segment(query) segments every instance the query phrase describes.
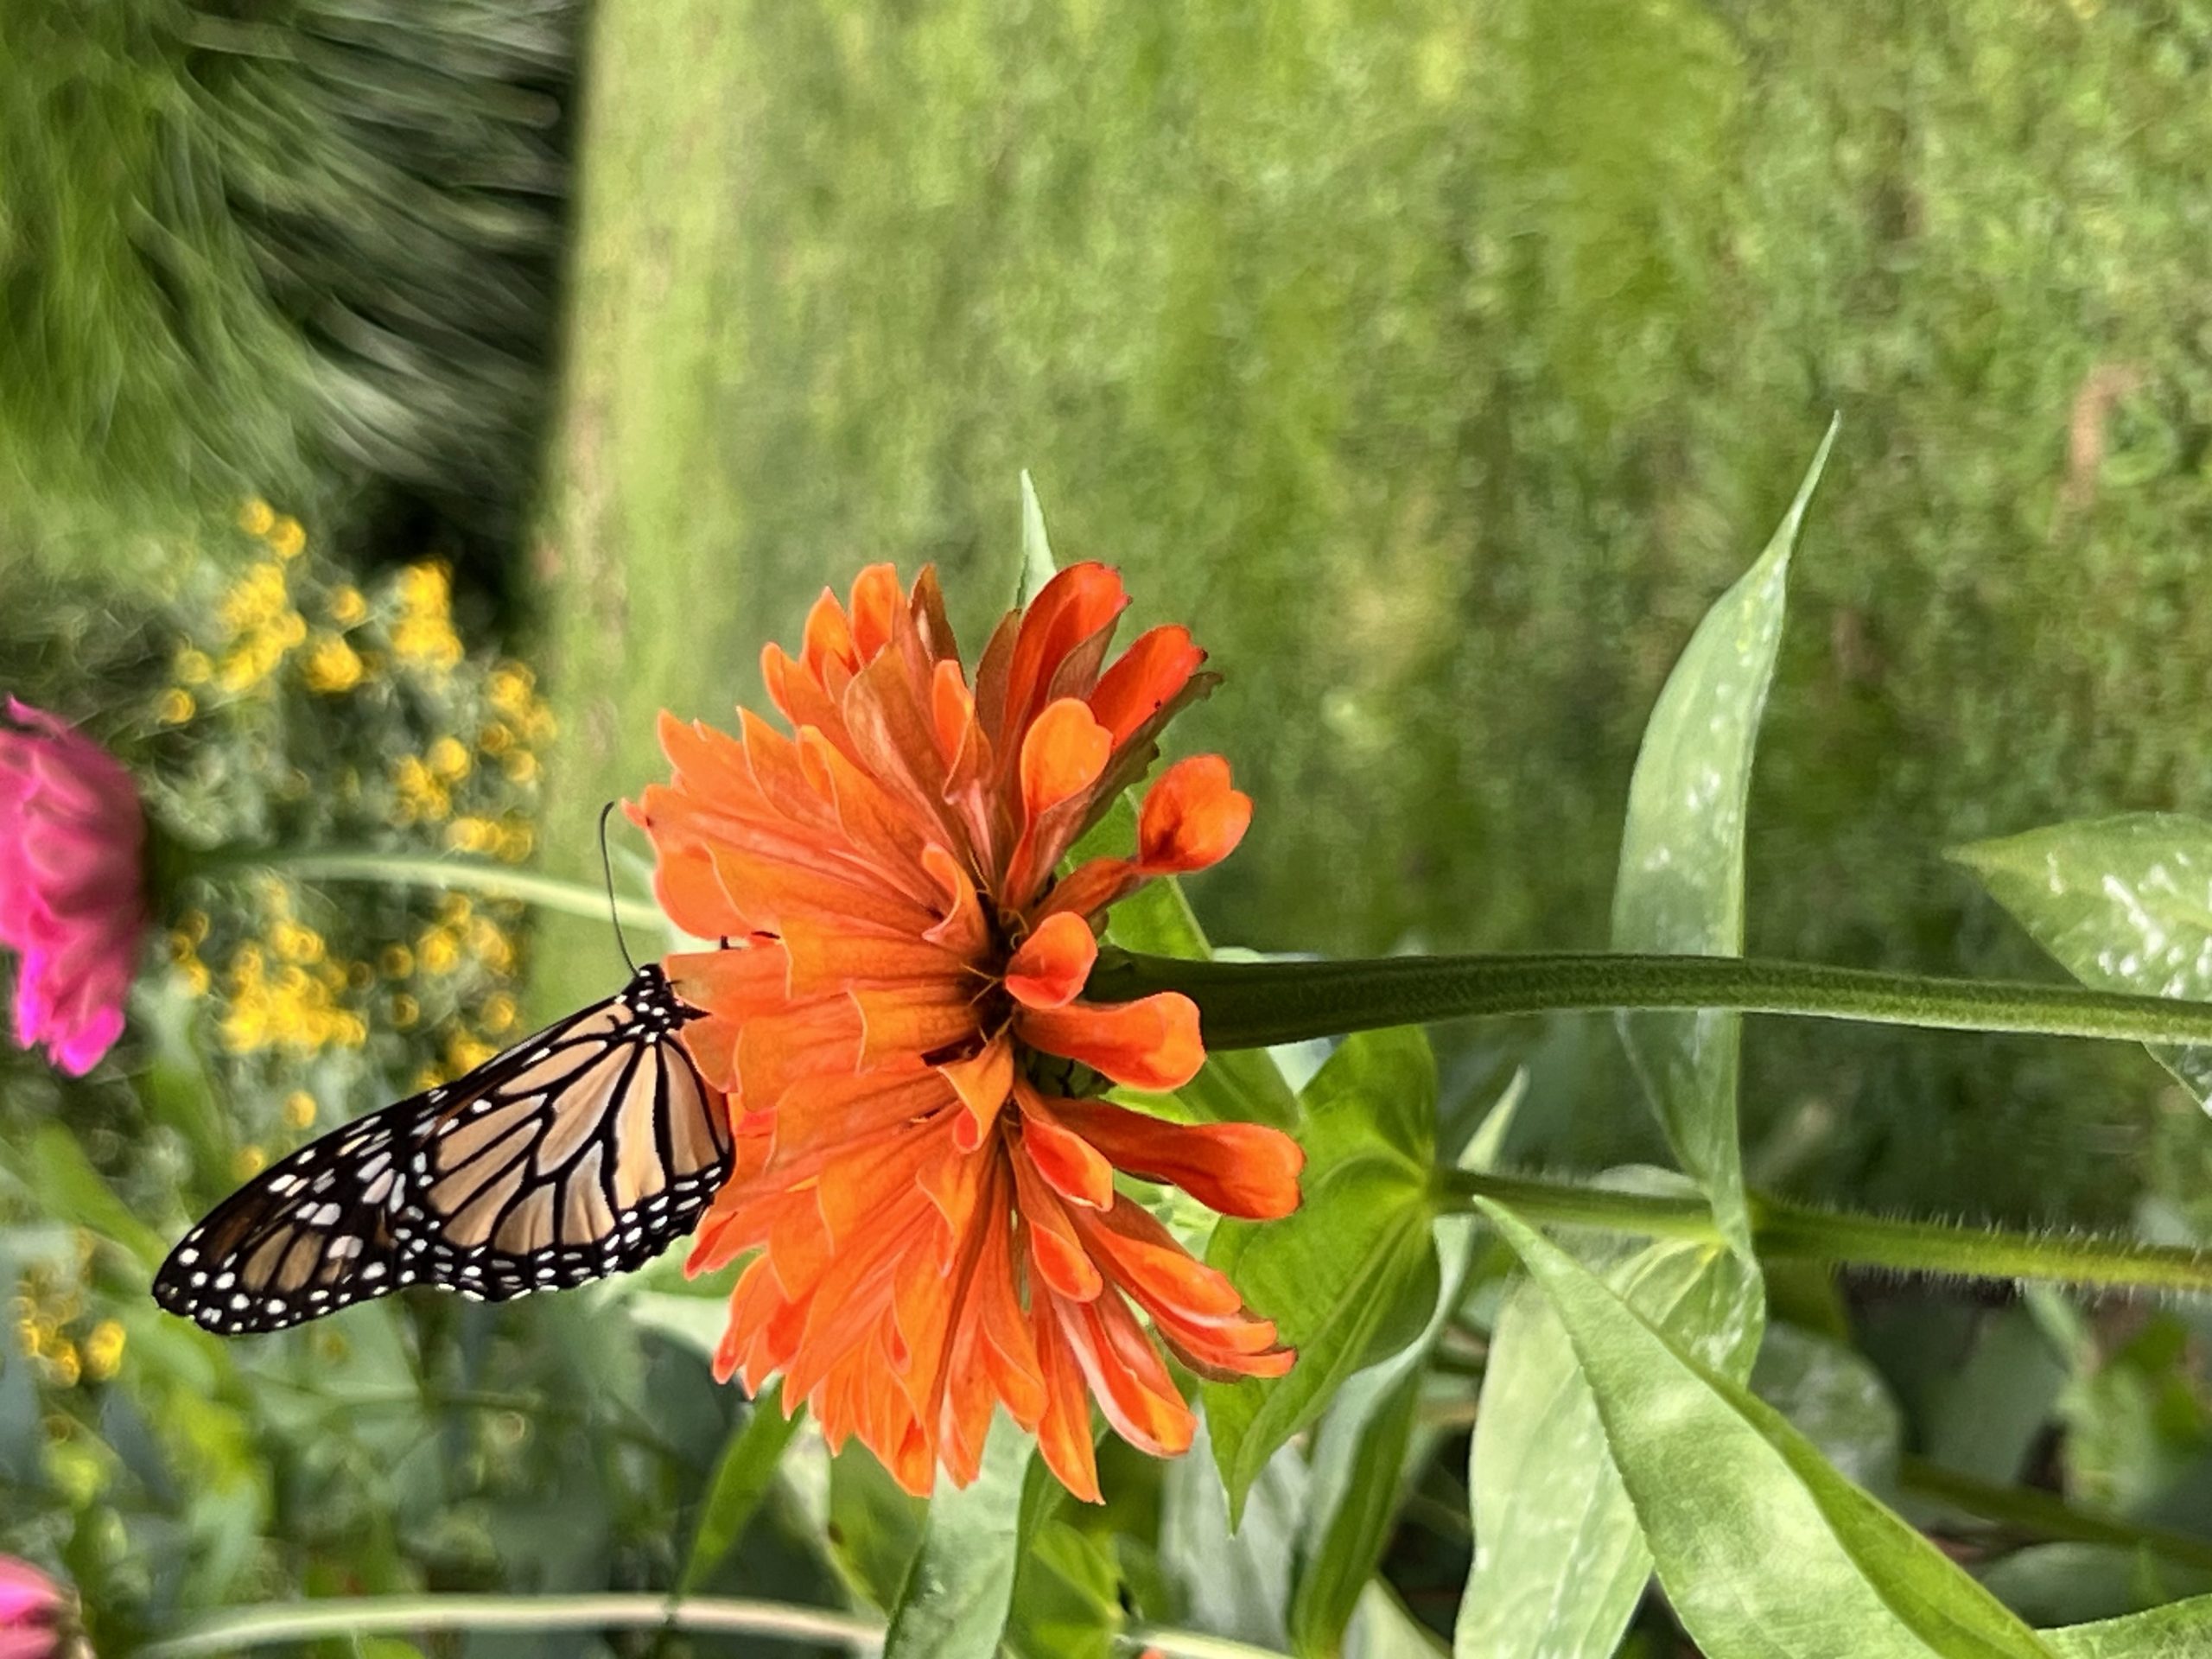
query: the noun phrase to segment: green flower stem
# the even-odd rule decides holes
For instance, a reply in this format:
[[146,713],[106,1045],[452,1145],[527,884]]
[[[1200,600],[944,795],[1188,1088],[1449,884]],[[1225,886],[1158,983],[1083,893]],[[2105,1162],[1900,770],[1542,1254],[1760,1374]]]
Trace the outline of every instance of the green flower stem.
[[[323,1637],[468,1630],[532,1633],[622,1629],[751,1635],[800,1643],[830,1642],[867,1652],[880,1649],[885,1632],[880,1622],[832,1611],[763,1600],[696,1598],[675,1600],[647,1593],[531,1597],[456,1594],[371,1598],[337,1598],[250,1607],[211,1616],[181,1635],[142,1648],[142,1659],[191,1659]],[[1121,1640],[1133,1646],[1154,1648],[1174,1659],[1286,1659],[1273,1649],[1170,1627],[1144,1627],[1124,1632]]]
[[1906,1453],[1900,1461],[1897,1481],[1904,1492],[1939,1502],[2021,1535],[2043,1539],[2108,1544],[2149,1550],[2177,1563],[2212,1571],[2212,1540],[2137,1523],[2080,1509],[2055,1493],[1987,1482],[1947,1468],[1920,1457]]
[[139,1649],[143,1659],[188,1659],[320,1637],[448,1630],[527,1632],[583,1630],[643,1629],[755,1635],[798,1643],[833,1642],[871,1651],[880,1645],[884,1629],[879,1622],[827,1610],[760,1600],[706,1599],[676,1600],[648,1593],[542,1597],[459,1595],[330,1599],[248,1608],[212,1616],[182,1634]]
[[1197,1002],[1208,1048],[1255,1047],[1364,1030],[1452,1019],[1574,1010],[1712,1009],[1961,1030],[2044,1034],[2171,1044],[2212,1043],[2212,1004],[2035,983],[1936,978],[1782,961],[1716,957],[1574,953],[1270,962],[1182,960],[1105,951],[1086,991],[1093,1001],[1125,1001],[1165,989],[1182,992]]
[[[1808,1259],[1844,1266],[1981,1278],[2044,1281],[2101,1288],[2212,1294],[2212,1252],[2070,1232],[2024,1233],[1821,1210],[1754,1193],[1750,1199],[1755,1245],[1765,1257]],[[1475,1198],[1491,1198],[1536,1224],[1587,1227],[1648,1236],[1723,1243],[1703,1198],[1658,1197],[1536,1179],[1452,1170],[1437,1172],[1440,1187],[1470,1209]]]
[[[523,901],[540,908],[594,920],[607,919],[611,909],[603,887],[523,871],[482,859],[360,850],[226,849],[188,856],[184,867],[189,873],[215,878],[269,871],[306,880],[357,881],[464,890]],[[625,925],[660,931],[667,925],[657,906],[644,899],[616,899],[613,912]]]

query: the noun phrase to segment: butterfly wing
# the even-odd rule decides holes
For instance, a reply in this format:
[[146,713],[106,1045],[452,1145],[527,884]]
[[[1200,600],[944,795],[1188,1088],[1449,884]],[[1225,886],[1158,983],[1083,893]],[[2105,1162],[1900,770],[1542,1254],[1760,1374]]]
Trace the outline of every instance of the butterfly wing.
[[153,1293],[160,1306],[224,1335],[279,1329],[391,1291],[400,1282],[400,1248],[393,1217],[404,1194],[407,1131],[423,1107],[418,1096],[357,1120],[280,1160],[225,1201],[177,1244],[154,1280]]
[[573,1285],[639,1266],[690,1230],[730,1168],[731,1144],[722,1098],[702,1080],[675,1033],[695,1014],[675,999],[658,968],[648,964],[622,992],[525,1039],[466,1077],[361,1118],[295,1153],[247,1185],[184,1236],[155,1281],[160,1305],[225,1335],[279,1329],[411,1283],[431,1284],[487,1301]]

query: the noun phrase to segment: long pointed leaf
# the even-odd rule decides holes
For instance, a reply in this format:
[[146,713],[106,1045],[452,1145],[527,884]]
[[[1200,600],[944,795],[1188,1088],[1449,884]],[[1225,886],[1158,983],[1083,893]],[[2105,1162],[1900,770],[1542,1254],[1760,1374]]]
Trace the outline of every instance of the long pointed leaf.
[[[1613,911],[1612,947],[1619,951],[1739,956],[1744,949],[1743,852],[1752,754],[1781,638],[1789,564],[1802,521],[1836,435],[1832,423],[1787,514],[1761,556],[1707,613],[1669,677],[1647,725],[1631,783]],[[1736,1121],[1739,1017],[1702,1012],[1623,1014],[1618,1021],[1628,1048],[1683,1167],[1707,1185],[1720,1229],[1741,1256],[1752,1255]]]
[[1557,1310],[1596,1402],[1608,1444],[1677,1615],[1709,1659],[2052,1659],[2053,1649],[1915,1529],[1827,1464],[1809,1440],[1742,1385],[1698,1360],[1565,1253],[1500,1206],[1480,1205]]

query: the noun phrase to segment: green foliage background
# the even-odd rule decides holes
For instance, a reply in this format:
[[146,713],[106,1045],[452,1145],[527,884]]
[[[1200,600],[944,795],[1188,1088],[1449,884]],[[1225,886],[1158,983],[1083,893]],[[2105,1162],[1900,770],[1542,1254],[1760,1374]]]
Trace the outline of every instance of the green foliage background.
[[[2210,3],[2190,0],[1746,5],[1737,0],[1324,0],[1167,8],[1125,0],[851,6],[828,0],[480,0],[432,10],[378,0],[20,0],[0,8],[0,690],[35,688],[145,761],[169,656],[157,608],[232,557],[204,526],[260,490],[350,557],[462,552],[469,632],[504,615],[558,712],[537,841],[550,869],[595,880],[598,810],[652,777],[656,710],[720,719],[757,694],[756,652],[868,560],[938,561],[971,645],[1014,586],[1017,469],[1034,472],[1060,556],[1119,563],[1147,621],[1188,622],[1228,680],[1174,736],[1230,755],[1259,807],[1249,843],[1191,895],[1217,942],[1321,952],[1603,946],[1637,737],[1683,642],[1779,518],[1832,411],[1842,432],[1802,541],[1750,802],[1749,949],[1923,970],[2053,971],[1943,849],[2072,816],[2212,809],[2205,531],[2212,525]],[[502,1311],[392,1303],[250,1351],[169,1328],[143,1297],[150,1254],[225,1185],[171,1142],[275,1123],[289,1077],[232,1102],[168,1040],[190,1015],[165,1001],[147,1044],[79,1090],[10,1071],[0,1264],[68,1281],[81,1327],[122,1318],[126,1370],[67,1389],[0,1364],[0,1548],[35,1553],[100,1594],[107,1653],[188,1609],[302,1592],[708,1590],[883,1605],[894,1599],[925,1522],[866,1458],[779,1440],[705,1375],[718,1309],[663,1269],[615,1289]],[[2212,1433],[2200,1314],[1775,1275],[1766,1312],[1793,1381],[1752,1380],[1859,1480],[1972,1548],[1986,1582],[2037,1624],[2124,1611],[2212,1583]],[[1417,1621],[1447,1628],[1468,1571],[1465,1426],[1507,1261],[1452,1238],[1465,1315],[1331,1403],[1309,1444],[1258,1469],[1236,1540],[1203,1454],[1167,1468],[1109,1449],[1109,1513],[1025,1515],[1015,1636],[1033,1652],[1094,1637],[1118,1601],[1258,1642],[1333,1640],[1374,1552]],[[2132,1050],[1748,1021],[1742,1103],[1751,1181],[1868,1209],[2126,1225],[2200,1239],[2212,1217],[2212,1128],[2171,1079]],[[1530,1074],[1502,1161],[1588,1168],[1667,1154],[1605,1020],[1446,1032],[1428,1154],[1452,1154],[1517,1062]],[[605,993],[620,970],[601,925],[547,920],[529,995],[548,1016]],[[1370,1432],[1408,1460],[1322,1515]],[[2059,1495],[2122,1517],[2120,1534],[2069,1533],[2034,1502]],[[730,1558],[701,1560],[690,1525],[724,1491]],[[1648,1599],[1629,1638],[1664,1652],[1673,1624]],[[1388,1258],[1427,1262],[1419,1228],[1394,1214]]]
[[[1230,752],[1261,805],[1250,843],[1200,896],[1218,936],[1269,950],[1597,945],[1637,732],[1672,654],[1780,509],[1831,410],[1844,429],[1807,542],[1752,809],[1751,949],[1859,963],[2030,973],[2035,959],[1940,855],[1949,842],[2082,812],[2204,804],[2208,398],[2204,63],[2212,13],[2195,5],[1503,3],[1479,6],[1061,7],[607,6],[594,34],[568,416],[556,455],[556,667],[582,741],[550,841],[581,872],[597,802],[634,787],[656,707],[715,716],[752,690],[758,640],[795,626],[810,594],[870,557],[938,558],[976,625],[1003,582],[1016,467],[1034,471],[1063,554],[1121,563],[1147,615],[1190,620],[1229,676],[1178,739]],[[1795,1174],[1817,1191],[2013,1216],[2120,1214],[2158,1129],[2154,1075],[2135,1061],[1916,1037],[1758,1028],[1747,1048],[1753,1138],[1784,1126]],[[1555,1156],[1618,1155],[1610,1064],[1592,1121],[1556,1126]]]

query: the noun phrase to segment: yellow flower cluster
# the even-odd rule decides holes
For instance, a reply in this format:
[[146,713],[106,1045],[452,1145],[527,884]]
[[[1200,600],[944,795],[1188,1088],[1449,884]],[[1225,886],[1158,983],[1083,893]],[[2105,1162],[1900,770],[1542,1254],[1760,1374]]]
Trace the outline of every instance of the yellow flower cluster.
[[341,1001],[343,992],[365,988],[372,976],[367,965],[334,959],[321,934],[294,918],[289,888],[272,881],[267,888],[270,919],[264,939],[241,943],[232,954],[225,975],[226,1004],[217,1028],[226,1049],[237,1054],[277,1048],[296,1057],[306,1057],[331,1047],[360,1048],[367,1040],[367,1022],[361,1014]]
[[458,664],[464,650],[452,626],[450,576],[447,567],[440,563],[428,562],[408,566],[402,573],[397,586],[400,611],[391,632],[393,651],[403,660],[443,671]]
[[[71,1332],[85,1312],[79,1284],[64,1281],[50,1263],[35,1263],[25,1270],[10,1307],[18,1344],[49,1384],[64,1389],[74,1387],[80,1380],[104,1381],[120,1368],[125,1344],[124,1328],[114,1319],[100,1319],[81,1336]],[[80,1253],[89,1265],[91,1236],[81,1235]]]

